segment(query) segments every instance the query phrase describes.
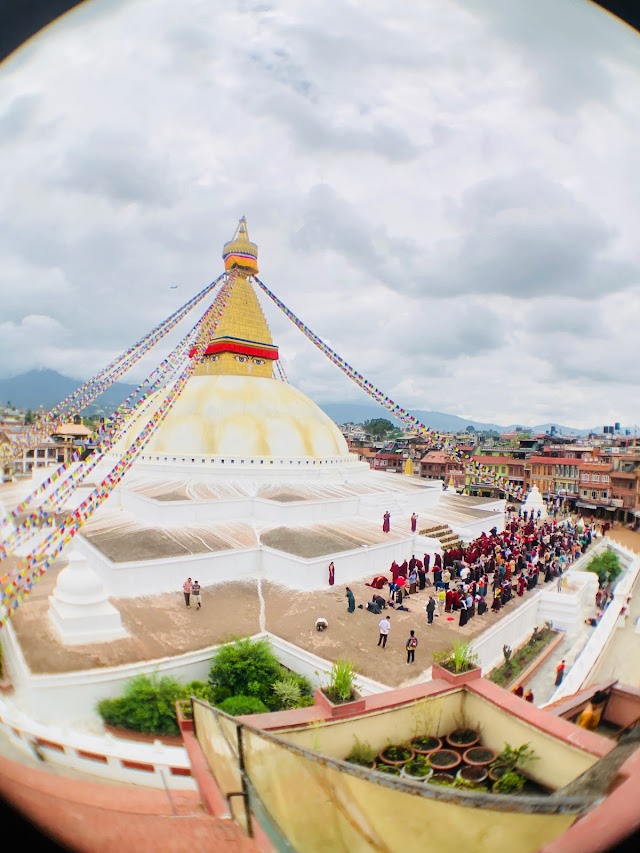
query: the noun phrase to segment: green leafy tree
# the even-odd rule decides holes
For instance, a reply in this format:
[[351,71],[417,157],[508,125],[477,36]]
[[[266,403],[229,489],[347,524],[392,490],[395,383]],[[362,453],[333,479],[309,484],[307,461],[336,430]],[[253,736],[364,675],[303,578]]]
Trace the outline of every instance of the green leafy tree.
[[600,586],[602,587],[615,582],[623,570],[619,557],[612,549],[608,548],[606,550],[594,556],[586,567],[587,571],[594,573],[598,576]]
[[376,419],[368,420],[364,422],[363,426],[366,432],[370,434],[374,440],[385,438],[388,434],[394,430],[394,426],[392,422],[387,419],[378,418]]

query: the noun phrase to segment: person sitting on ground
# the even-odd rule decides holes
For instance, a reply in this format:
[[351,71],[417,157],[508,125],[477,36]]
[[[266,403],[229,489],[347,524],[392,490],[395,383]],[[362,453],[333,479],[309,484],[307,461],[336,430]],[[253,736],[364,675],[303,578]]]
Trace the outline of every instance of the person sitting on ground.
[[319,617],[316,621],[315,626],[317,631],[324,631],[328,626],[328,621],[323,617]]
[[384,597],[375,593],[372,597],[372,602],[378,605],[381,610],[386,608],[387,605]]
[[524,697],[524,688],[522,684],[518,684],[513,690],[512,692],[517,696],[521,698]]
[[531,689],[529,688],[528,688],[524,695],[525,702],[526,701],[532,703],[534,702],[534,695]]

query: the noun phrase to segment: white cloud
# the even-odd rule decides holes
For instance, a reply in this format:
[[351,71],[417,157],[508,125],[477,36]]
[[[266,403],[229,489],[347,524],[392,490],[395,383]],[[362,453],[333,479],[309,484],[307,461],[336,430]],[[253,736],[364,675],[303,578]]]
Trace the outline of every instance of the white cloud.
[[[635,33],[594,6],[577,0],[423,0],[419,3],[276,0],[238,0],[227,3],[94,0],[67,14],[0,67],[0,152],[7,167],[0,170],[0,290],[3,300],[0,370],[6,374],[45,364],[86,380],[221,272],[221,250],[241,214],[248,217],[251,236],[260,246],[261,277],[284,303],[368,379],[406,408],[448,411],[482,421],[533,423],[552,420],[577,426],[636,419],[634,362],[640,283],[637,232],[640,173],[636,152],[640,129],[640,43]],[[318,402],[362,399],[361,393],[295,329],[268,299],[261,298],[290,380]]]

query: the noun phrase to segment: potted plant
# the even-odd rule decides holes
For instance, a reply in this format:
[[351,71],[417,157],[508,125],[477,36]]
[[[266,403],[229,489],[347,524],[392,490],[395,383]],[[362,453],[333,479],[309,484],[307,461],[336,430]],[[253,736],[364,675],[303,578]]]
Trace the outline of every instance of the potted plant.
[[496,782],[500,780],[506,773],[510,772],[508,765],[495,763],[488,768],[488,777],[492,782]]
[[399,767],[414,758],[415,754],[412,748],[405,745],[389,745],[379,752],[378,757],[379,761],[386,764]]
[[481,671],[477,654],[472,651],[470,643],[456,642],[450,651],[434,652],[433,657],[434,663],[432,669],[432,678],[440,678],[454,684],[460,684],[481,676]]
[[410,743],[411,746],[417,754],[427,755],[434,751],[442,748],[442,742],[440,738],[429,736],[417,736],[412,739]]
[[329,677],[329,682],[325,690],[326,695],[333,703],[337,704],[349,702],[357,698],[355,679],[356,677],[356,671],[353,663],[346,659],[337,659],[333,665]]
[[513,770],[508,770],[500,779],[493,783],[492,790],[495,793],[510,794],[516,794],[521,792],[525,783],[525,778],[520,774]]
[[494,750],[483,746],[475,746],[464,751],[462,758],[467,765],[477,767],[486,767],[496,760],[496,754]]
[[429,776],[426,781],[430,784],[445,786],[452,786],[455,781],[455,776],[451,773],[443,771],[438,771]]
[[345,760],[350,763],[356,764],[361,766],[373,768],[377,754],[377,751],[367,743],[361,741],[356,737],[351,751]]
[[457,778],[478,786],[487,780],[488,776],[488,767],[480,766],[464,765],[458,771]]
[[474,746],[480,741],[480,735],[478,731],[471,728],[462,727],[456,729],[447,735],[446,740],[448,745],[455,748],[469,748]]
[[418,780],[425,781],[433,772],[431,767],[426,760],[416,757],[405,764],[402,768],[401,775],[413,780]]
[[495,765],[504,765],[509,770],[523,769],[528,764],[532,761],[537,760],[535,753],[528,742],[516,748],[505,742],[504,749],[498,754],[495,760]]
[[400,767],[388,764],[382,762],[376,764],[375,769],[379,772],[394,776],[401,776],[401,771]]
[[434,771],[434,772],[451,770],[457,767],[461,762],[461,755],[453,750],[442,749],[433,752],[428,755],[428,760]]

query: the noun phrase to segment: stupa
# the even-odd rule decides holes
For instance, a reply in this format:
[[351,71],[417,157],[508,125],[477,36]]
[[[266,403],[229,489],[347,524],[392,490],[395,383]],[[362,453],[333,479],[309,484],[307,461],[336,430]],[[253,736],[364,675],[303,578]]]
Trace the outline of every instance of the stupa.
[[[484,510],[475,503],[466,508],[460,497],[449,507],[439,482],[375,471],[351,452],[339,428],[311,399],[273,373],[279,354],[251,280],[258,273],[258,252],[243,218],[222,253],[226,272],[234,279],[223,313],[182,392],[122,482],[76,537],[72,547],[85,558],[87,570],[97,577],[87,587],[101,588],[110,599],[176,592],[187,576],[197,577],[204,588],[222,582],[261,578],[301,591],[326,587],[326,564],[340,556],[341,578],[345,583],[387,570],[393,559],[404,560],[409,553],[440,550],[440,543],[411,532],[409,522],[412,512],[419,514],[418,532],[451,517],[460,536],[471,538],[501,522],[501,505]],[[137,434],[159,411],[166,394],[157,390],[127,424],[122,438],[95,472],[95,482],[111,469]],[[55,605],[64,596],[58,588],[51,599],[58,634],[67,638],[75,632],[65,625],[65,609]],[[382,532],[382,515],[388,509],[392,516],[392,532]],[[92,487],[79,488],[75,499],[80,502]],[[75,600],[73,618],[77,619],[79,602]]]

